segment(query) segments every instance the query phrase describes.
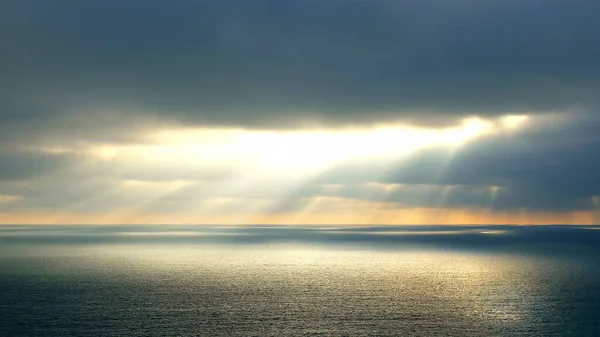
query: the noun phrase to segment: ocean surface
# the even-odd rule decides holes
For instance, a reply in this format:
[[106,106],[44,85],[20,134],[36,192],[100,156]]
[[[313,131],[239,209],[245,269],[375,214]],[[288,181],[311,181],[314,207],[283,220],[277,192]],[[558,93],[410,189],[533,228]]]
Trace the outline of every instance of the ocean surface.
[[600,336],[600,227],[584,226],[426,226],[361,227],[275,226],[214,227],[200,226],[0,226],[0,336]]

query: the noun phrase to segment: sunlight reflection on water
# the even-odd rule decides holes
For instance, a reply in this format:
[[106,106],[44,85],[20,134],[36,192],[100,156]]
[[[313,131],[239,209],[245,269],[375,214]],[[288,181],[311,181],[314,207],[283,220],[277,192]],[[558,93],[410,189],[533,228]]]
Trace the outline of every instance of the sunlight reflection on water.
[[349,335],[493,336],[532,335],[543,336],[564,335],[567,330],[579,335],[596,331],[597,326],[592,323],[599,306],[598,271],[586,261],[507,251],[502,253],[426,247],[421,249],[376,249],[371,246],[349,245],[329,245],[286,242],[247,245],[231,243],[218,245],[157,243],[153,241],[146,244],[121,243],[67,244],[48,245],[28,243],[0,250],[0,288],[5,298],[0,300],[0,327],[31,326],[49,335],[94,335],[110,333],[121,335],[145,335],[152,334],[248,336]]

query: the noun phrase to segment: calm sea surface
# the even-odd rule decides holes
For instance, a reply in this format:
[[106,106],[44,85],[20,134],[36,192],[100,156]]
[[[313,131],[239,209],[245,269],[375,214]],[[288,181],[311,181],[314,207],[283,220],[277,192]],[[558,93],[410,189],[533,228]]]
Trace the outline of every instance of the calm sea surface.
[[600,232],[597,228],[549,226],[537,227],[308,227],[80,226],[51,227],[37,226],[0,226],[0,336],[359,336],[600,336]]

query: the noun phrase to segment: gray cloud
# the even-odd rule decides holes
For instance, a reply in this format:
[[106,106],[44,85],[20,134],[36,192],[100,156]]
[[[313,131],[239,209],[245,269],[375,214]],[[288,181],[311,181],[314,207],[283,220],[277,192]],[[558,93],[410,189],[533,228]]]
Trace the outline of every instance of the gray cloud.
[[5,181],[25,181],[46,175],[74,166],[79,162],[77,156],[48,154],[36,152],[0,151],[0,182]]
[[[597,105],[600,86],[600,48],[596,42],[600,34],[600,5],[594,0],[476,1],[311,1],[238,0],[193,2],[185,1],[78,1],[40,2],[24,0],[2,4],[3,39],[1,95],[3,124],[52,119],[68,110],[92,117],[104,108],[121,109],[132,107],[156,116],[165,122],[254,127],[292,127],[307,122],[330,124],[376,123],[399,119],[415,123],[444,124],[470,113],[493,115],[518,110],[538,111]],[[136,120],[124,119],[123,123],[130,124]]]

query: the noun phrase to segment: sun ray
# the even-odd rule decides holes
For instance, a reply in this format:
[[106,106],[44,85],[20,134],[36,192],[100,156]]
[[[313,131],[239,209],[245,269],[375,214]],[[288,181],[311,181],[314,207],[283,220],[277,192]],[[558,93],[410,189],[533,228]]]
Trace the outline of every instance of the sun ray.
[[445,207],[448,200],[451,197],[453,192],[457,187],[456,185],[446,185],[442,190],[442,191],[440,195],[440,199],[438,203],[437,204],[438,207]]
[[499,191],[500,193],[501,188],[497,186],[490,186],[489,188],[490,200],[489,205],[489,209],[493,211],[495,210],[496,201]]
[[[394,209],[435,203],[435,207],[444,208],[454,191],[455,185],[445,185],[444,176],[462,147],[472,140],[504,130],[518,129],[528,118],[517,116],[508,116],[500,121],[472,117],[453,127],[441,129],[416,128],[403,125],[384,125],[368,128],[349,128],[337,130],[320,129],[293,131],[263,131],[240,129],[198,129],[184,128],[156,131],[145,136],[148,142],[126,143],[94,143],[76,144],[71,147],[48,146],[40,150],[56,155],[68,153],[86,158],[80,166],[70,168],[78,171],[104,164],[117,176],[128,176],[124,183],[107,183],[88,198],[82,198],[55,212],[59,214],[85,209],[89,204],[112,199],[118,200],[127,194],[135,197],[119,207],[126,209],[123,221],[133,221],[139,216],[186,189],[186,202],[167,204],[168,211],[186,213],[209,214],[225,207],[217,200],[247,200],[246,205],[239,201],[240,209],[249,212],[242,221],[253,221],[252,217],[262,217],[292,199],[314,197],[314,192],[302,195],[315,184],[322,184],[324,175],[339,165],[350,162],[372,162],[373,169],[365,174],[369,181],[379,182],[393,164],[408,159],[411,154],[436,148],[445,150],[446,154],[434,177],[424,185],[413,185],[424,200],[414,200],[406,205],[394,201],[396,193],[401,186],[392,182],[362,191],[361,200],[369,200],[374,208],[358,215],[370,223],[386,221]],[[145,179],[143,173],[147,168],[168,170],[172,178],[165,186],[153,185],[152,178]],[[323,202],[332,202],[317,195],[315,200],[295,210],[298,216],[290,221],[297,221],[318,209]],[[192,169],[232,173],[226,179],[209,181],[188,173]],[[491,187],[490,208],[494,208],[498,190]],[[131,182],[137,179],[150,182],[137,184]],[[349,198],[345,203],[351,205],[353,199]]]
[[600,224],[600,197],[598,196],[593,196],[592,198],[591,196],[593,207],[594,205],[594,223],[599,224]]

